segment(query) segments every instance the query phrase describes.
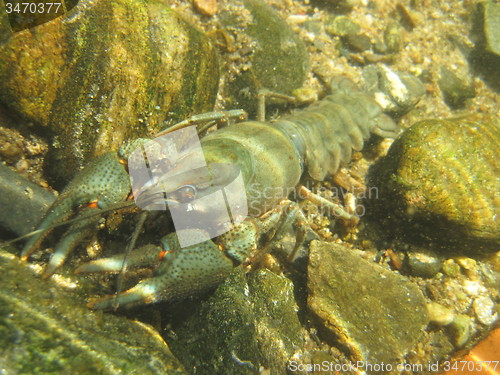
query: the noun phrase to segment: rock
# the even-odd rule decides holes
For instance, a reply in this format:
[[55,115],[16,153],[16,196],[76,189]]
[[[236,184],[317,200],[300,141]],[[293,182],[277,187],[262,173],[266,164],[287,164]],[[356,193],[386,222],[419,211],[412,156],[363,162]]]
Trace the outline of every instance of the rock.
[[313,241],[310,247],[310,255],[308,271],[308,286],[309,290],[308,305],[312,313],[317,316],[321,325],[350,352],[352,362],[361,361],[365,363],[400,363],[401,358],[416,344],[428,322],[428,315],[425,300],[419,288],[397,273],[389,271],[376,264],[364,260],[352,250],[332,243]]
[[406,261],[408,267],[411,275],[426,278],[432,278],[440,271],[441,267],[442,260],[434,253],[429,251],[412,251],[407,254]]
[[11,110],[36,123],[49,128],[56,137],[53,144],[57,151],[52,164],[57,165],[55,173],[68,177],[90,158],[119,147],[123,140],[154,134],[164,127],[164,120],[180,120],[191,114],[211,110],[214,103],[219,80],[217,52],[206,36],[185,21],[160,1],[126,0],[96,1],[82,0],[63,16],[31,29],[18,32],[5,44],[0,46],[0,98]]
[[490,86],[497,92],[500,90],[500,71],[498,67],[500,63],[500,4],[492,1],[481,1],[476,4],[475,12],[473,12],[471,33],[470,38],[475,44],[475,48],[468,54],[469,60],[475,72]]
[[305,80],[309,65],[306,47],[301,39],[292,31],[288,25],[271,7],[260,0],[238,0],[231,2],[231,6],[220,11],[218,15],[222,25],[227,32],[235,37],[239,54],[242,61],[241,68],[233,80],[227,84],[224,95],[227,99],[227,107],[245,109],[251,116],[255,113],[258,89],[267,89],[277,93],[290,95],[294,89],[300,88]]
[[450,277],[457,277],[460,273],[460,266],[456,263],[454,259],[448,259],[443,262],[442,268],[442,272],[446,275]]
[[472,320],[469,316],[462,314],[456,315],[453,321],[448,327],[448,331],[452,342],[457,349],[463,348],[469,341],[473,336],[476,331],[472,324]]
[[440,326],[444,326],[448,325],[453,322],[455,315],[450,309],[440,304],[435,302],[430,302],[432,303],[427,304],[427,308],[430,322],[436,324]]
[[341,36],[343,37],[349,34],[357,34],[360,30],[360,26],[356,23],[347,17],[342,15],[338,16],[329,16],[325,21],[325,31],[329,34],[335,36]]
[[384,110],[384,112],[391,113],[397,115],[403,115],[412,109],[419,101],[425,91],[424,87],[421,81],[413,75],[406,73],[397,73],[393,71],[385,65],[381,64],[370,65],[363,69],[362,73],[367,91],[373,94],[376,101]]
[[367,35],[363,34],[347,34],[345,38],[344,37],[345,43],[348,49],[354,52],[362,52],[371,49],[372,44],[370,39]]
[[0,226],[5,228],[20,236],[25,234],[34,229],[55,199],[54,195],[16,173],[9,168],[0,164],[0,207],[2,207],[0,214]]
[[477,3],[477,10],[475,30],[478,35],[478,46],[482,49],[488,52],[496,55],[500,57],[500,4],[490,1]]
[[400,51],[403,45],[403,39],[402,30],[397,23],[393,22],[389,22],[384,31],[384,42],[387,48],[387,53],[396,53]]
[[379,194],[378,198],[369,202],[374,204],[370,211],[391,227],[392,231],[405,236],[407,240],[430,241],[454,251],[465,251],[474,255],[484,250],[497,251],[500,243],[500,199],[498,193],[500,189],[500,156],[499,152],[500,126],[498,119],[492,116],[475,116],[445,120],[424,120],[413,125],[397,140],[392,144],[387,156],[371,170],[370,185],[377,187]]
[[270,369],[272,374],[286,374],[287,361],[303,346],[302,329],[298,319],[292,284],[289,280],[264,269],[253,272],[248,276],[248,283],[242,269],[238,267],[217,289],[213,295],[194,309],[187,318],[173,327],[177,339],[169,341],[173,351],[188,369],[202,373],[247,374],[259,374],[259,367]]
[[445,67],[441,67],[440,73],[440,77],[438,84],[442,92],[445,101],[451,108],[455,109],[464,107],[467,99],[475,97],[475,89],[472,82],[467,82],[453,73],[452,71]]
[[491,325],[498,319],[498,315],[495,311],[495,304],[490,297],[482,296],[475,299],[473,303],[473,308],[476,314],[478,321],[482,324],[487,325]]
[[196,10],[200,13],[206,16],[212,16],[216,14],[217,12],[217,0],[193,0],[193,4]]
[[[43,280],[16,257],[0,249],[0,282],[2,286],[0,293],[0,360],[3,372],[10,374],[105,374],[109,373],[172,374],[186,374],[181,364],[174,357],[165,343],[155,331],[145,324],[129,321],[125,318],[90,310],[75,290],[68,291],[52,280]],[[83,284],[79,283],[76,287],[81,292]]]

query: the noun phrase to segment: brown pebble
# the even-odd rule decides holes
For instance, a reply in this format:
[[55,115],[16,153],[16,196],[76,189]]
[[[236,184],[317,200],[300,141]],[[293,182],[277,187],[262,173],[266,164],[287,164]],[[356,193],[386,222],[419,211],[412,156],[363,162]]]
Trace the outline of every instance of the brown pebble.
[[15,165],[15,167],[18,172],[22,172],[25,171],[29,168],[29,164],[27,160],[25,159],[20,159]]
[[416,26],[416,23],[414,19],[403,4],[399,3],[396,6],[397,11],[401,19],[401,23],[408,31],[412,31]]
[[0,145],[0,155],[8,159],[13,159],[19,156],[22,152],[20,148],[16,145],[12,143],[8,142],[3,143],[5,144]]
[[216,14],[217,10],[217,0],[194,0],[193,3],[196,10],[197,11],[202,14],[208,16],[212,16]]

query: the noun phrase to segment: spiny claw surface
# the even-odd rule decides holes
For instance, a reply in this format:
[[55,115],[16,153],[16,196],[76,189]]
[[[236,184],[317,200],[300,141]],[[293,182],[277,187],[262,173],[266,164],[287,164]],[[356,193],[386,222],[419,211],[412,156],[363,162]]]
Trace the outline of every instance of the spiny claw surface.
[[95,159],[81,171],[77,175],[63,191],[51,207],[38,227],[39,232],[29,238],[21,253],[21,259],[25,260],[37,250],[46,236],[55,225],[62,223],[76,213],[79,207],[86,206],[93,202],[97,203],[94,208],[87,207],[76,215],[83,219],[71,225],[62,239],[57,245],[44,274],[46,278],[62,265],[68,255],[76,246],[90,235],[99,219],[98,217],[87,217],[86,215],[89,211],[107,207],[112,204],[120,202],[126,198],[130,190],[130,184],[128,174],[115,153],[109,153]]
[[[133,251],[131,266],[138,267],[154,266],[156,269],[152,277],[141,281],[134,287],[115,296],[111,295],[90,302],[88,306],[98,309],[113,309],[116,305],[128,308],[138,305],[147,304],[165,300],[179,299],[214,287],[224,280],[230,273],[234,266],[233,261],[224,254],[212,241],[208,241],[180,249],[176,234],[172,233],[162,240],[163,247],[147,245]],[[116,272],[120,263],[118,258],[110,258],[92,262],[79,268],[79,272]],[[140,253],[146,253],[145,257],[141,258]]]

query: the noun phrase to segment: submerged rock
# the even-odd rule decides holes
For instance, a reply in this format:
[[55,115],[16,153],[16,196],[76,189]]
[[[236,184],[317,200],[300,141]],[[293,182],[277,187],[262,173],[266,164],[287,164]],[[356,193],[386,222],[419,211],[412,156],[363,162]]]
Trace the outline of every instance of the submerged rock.
[[397,273],[389,271],[378,265],[364,260],[352,250],[330,243],[315,241],[311,242],[308,275],[308,286],[310,293],[308,301],[309,308],[318,318],[321,324],[343,347],[347,348],[354,362],[396,364],[404,362],[403,357],[416,344],[429,320],[425,300],[418,287]]
[[236,53],[241,61],[238,71],[233,79],[227,84],[224,96],[227,97],[227,107],[234,108],[241,108],[251,113],[255,112],[257,92],[261,89],[267,89],[277,93],[291,95],[293,90],[301,87],[306,77],[309,65],[307,51],[303,41],[292,31],[287,23],[279,16],[275,10],[261,0],[239,0],[231,2],[230,6],[220,11],[219,16],[223,27],[228,34],[234,36],[236,43]]
[[500,195],[500,120],[492,116],[469,116],[467,117],[444,120],[426,120],[418,122],[408,129],[391,147],[388,154],[373,171],[370,184],[378,189],[379,197],[371,202],[376,206],[371,212],[376,212],[394,231],[404,233],[407,238],[416,239],[432,240],[440,244],[448,244],[454,251],[458,249],[476,253],[484,249],[498,250],[500,242]]
[[117,149],[124,139],[152,135],[163,128],[165,119],[180,120],[193,113],[211,110],[214,103],[219,78],[217,53],[205,35],[187,23],[161,1],[123,0],[100,1],[82,0],[63,16],[35,27],[17,32],[4,44],[0,46],[0,100],[21,116],[48,128],[55,135],[54,146],[59,151],[54,159],[57,163],[57,173],[69,176],[88,159],[112,149]]
[[425,92],[424,86],[418,78],[408,73],[398,73],[392,70],[384,64],[378,64],[376,65],[370,65],[363,69],[362,73],[367,91],[373,94],[375,99],[379,105],[383,108],[384,112],[395,114],[400,116],[408,112],[418,103]]
[[222,374],[260,374],[259,368],[269,369],[271,374],[285,374],[288,361],[303,345],[302,330],[297,314],[297,308],[294,299],[292,282],[265,269],[252,272],[247,279],[240,266],[233,272],[208,300],[202,302],[178,326],[174,324],[173,328],[175,339],[171,340],[167,339],[173,351],[186,367],[201,373]]
[[492,1],[486,1],[477,3],[477,12],[475,21],[476,23],[475,28],[476,36],[478,39],[478,43],[479,47],[490,53],[500,57],[500,4]]
[[472,82],[468,82],[461,77],[459,77],[449,69],[445,67],[441,67],[440,73],[440,77],[438,84],[442,92],[445,102],[452,108],[461,108],[465,106],[466,100],[475,97],[475,89]]
[[76,295],[74,290],[68,292],[51,280],[43,281],[25,264],[21,263],[17,257],[0,250],[0,348],[0,363],[3,372],[7,374],[115,374],[119,373],[130,374],[134,373],[147,374],[187,374],[181,365],[158,334],[149,326],[112,315],[92,311],[84,304],[84,300]]
[[23,235],[33,230],[35,226],[42,218],[56,198],[53,194],[47,191],[18,174],[13,171],[7,166],[0,164],[0,205],[2,209],[0,213],[0,226],[9,230],[18,235]]

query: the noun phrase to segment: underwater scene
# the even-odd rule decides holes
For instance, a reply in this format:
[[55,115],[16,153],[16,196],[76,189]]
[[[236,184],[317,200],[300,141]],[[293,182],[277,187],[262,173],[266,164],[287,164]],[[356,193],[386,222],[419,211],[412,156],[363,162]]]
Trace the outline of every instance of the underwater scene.
[[37,374],[284,374],[397,374],[500,375],[500,2],[495,0],[161,0],[0,0],[0,375]]

